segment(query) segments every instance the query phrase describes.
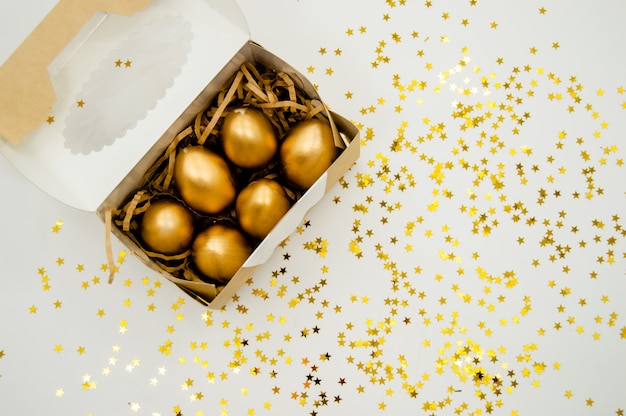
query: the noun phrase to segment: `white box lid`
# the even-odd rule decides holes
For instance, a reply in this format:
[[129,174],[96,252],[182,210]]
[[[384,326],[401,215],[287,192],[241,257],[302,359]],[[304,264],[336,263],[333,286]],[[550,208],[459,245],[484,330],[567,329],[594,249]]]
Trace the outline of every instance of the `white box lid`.
[[[27,134],[17,145],[5,139],[0,140],[0,150],[14,166],[42,190],[70,206],[94,212],[104,200],[212,79],[250,38],[245,18],[234,1],[214,0],[153,0],[147,7],[131,16],[96,14],[48,68],[57,100],[48,117],[39,128]],[[0,57],[5,61],[10,54],[4,45]],[[4,38],[11,35],[4,32],[6,26],[0,24],[0,35]]]

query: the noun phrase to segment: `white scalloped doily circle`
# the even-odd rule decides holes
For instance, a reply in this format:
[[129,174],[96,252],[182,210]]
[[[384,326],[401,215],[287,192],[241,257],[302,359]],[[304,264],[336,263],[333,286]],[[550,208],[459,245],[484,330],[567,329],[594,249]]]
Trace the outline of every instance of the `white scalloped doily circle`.
[[77,105],[72,107],[66,121],[66,127],[64,131],[65,147],[75,154],[80,153],[85,154],[102,150],[105,146],[113,144],[115,140],[122,137],[153,109],[180,73],[182,65],[186,62],[193,36],[190,24],[181,17],[168,16],[151,23],[132,35],[122,44],[112,51],[94,72],[77,97]]

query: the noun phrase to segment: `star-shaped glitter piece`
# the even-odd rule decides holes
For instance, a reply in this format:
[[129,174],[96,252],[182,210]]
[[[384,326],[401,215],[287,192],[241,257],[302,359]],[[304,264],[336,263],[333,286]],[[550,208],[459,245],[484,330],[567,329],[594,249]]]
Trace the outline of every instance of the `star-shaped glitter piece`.
[[63,221],[59,220],[58,219],[52,227],[52,232],[54,233],[58,233],[63,225]]

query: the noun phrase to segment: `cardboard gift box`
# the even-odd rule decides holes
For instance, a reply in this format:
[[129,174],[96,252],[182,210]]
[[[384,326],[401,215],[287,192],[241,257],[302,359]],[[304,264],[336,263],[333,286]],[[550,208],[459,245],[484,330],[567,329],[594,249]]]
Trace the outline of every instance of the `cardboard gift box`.
[[[44,191],[68,205],[96,213],[104,222],[109,211],[119,208],[144,181],[146,172],[164,153],[173,140],[224,88],[246,62],[288,75],[309,99],[321,102],[316,90],[301,73],[250,39],[245,19],[234,1],[206,0],[97,0],[61,0],[15,51],[0,50],[0,87],[5,94],[0,99],[0,150],[18,170]],[[182,279],[163,270],[122,230],[114,226],[111,231],[145,263],[190,294],[212,307],[219,308],[226,304],[240,287],[298,225],[307,213],[359,157],[359,131],[352,123],[323,107],[333,128],[334,142],[341,151],[330,167],[295,203],[272,230],[256,247],[247,260],[225,287],[218,290],[214,284]]]

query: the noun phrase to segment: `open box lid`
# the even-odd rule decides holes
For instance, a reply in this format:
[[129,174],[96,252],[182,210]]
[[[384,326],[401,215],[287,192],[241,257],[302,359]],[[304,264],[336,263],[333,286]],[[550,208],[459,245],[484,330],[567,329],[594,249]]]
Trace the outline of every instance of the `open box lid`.
[[[36,58],[49,43],[49,37],[36,34],[53,19],[56,27],[47,28],[49,36],[64,31],[64,23],[74,20],[53,15],[60,13],[71,13],[87,3],[92,10],[119,11],[116,5],[134,3],[140,10],[129,16],[104,12],[88,13],[81,10],[85,23],[46,67],[53,90],[53,101],[40,118],[38,126],[21,137],[1,137],[0,150],[14,166],[42,190],[68,205],[94,212],[116,186],[250,37],[245,18],[234,0],[60,0],[38,27],[31,19],[32,33],[21,45],[18,51],[26,45],[30,48],[21,58]],[[29,78],[30,74],[12,72],[9,63],[20,53],[7,50],[4,44],[0,49],[0,87],[13,80],[26,79],[25,88],[29,97],[40,94],[45,101],[45,88]],[[17,115],[30,111],[18,98],[12,111]],[[0,137],[5,130],[4,125],[15,121],[15,117],[8,117],[0,114]],[[0,36],[11,39],[11,25],[0,25]]]

